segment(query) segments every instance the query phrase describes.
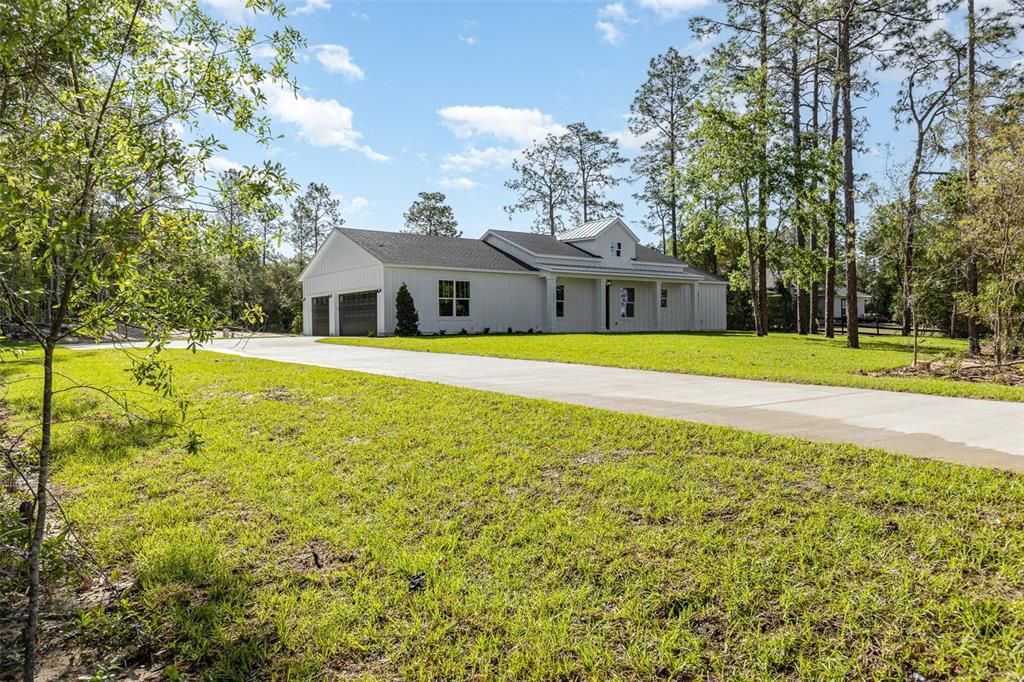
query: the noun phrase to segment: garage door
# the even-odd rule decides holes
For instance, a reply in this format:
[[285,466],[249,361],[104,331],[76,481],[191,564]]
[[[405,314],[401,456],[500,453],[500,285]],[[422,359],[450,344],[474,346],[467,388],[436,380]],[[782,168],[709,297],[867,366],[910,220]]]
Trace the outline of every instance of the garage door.
[[377,332],[377,291],[365,291],[341,295],[339,302],[339,318],[341,322],[340,334],[344,336],[366,336],[371,332]]
[[330,296],[312,297],[312,334],[315,336],[329,336],[329,318]]

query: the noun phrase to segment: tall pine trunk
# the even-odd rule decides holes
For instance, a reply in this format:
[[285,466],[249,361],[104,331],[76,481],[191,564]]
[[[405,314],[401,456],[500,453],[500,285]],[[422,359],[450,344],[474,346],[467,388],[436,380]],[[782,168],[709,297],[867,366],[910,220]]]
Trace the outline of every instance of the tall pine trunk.
[[[838,206],[838,197],[834,184],[830,184],[828,196],[829,211],[827,243],[826,250],[827,264],[825,276],[825,313],[826,337],[834,339],[835,331],[834,311],[835,307],[836,287],[835,277],[836,273]],[[840,88],[838,74],[834,74],[834,78],[831,108],[831,116],[830,145],[834,149],[839,137],[839,108]]]
[[[969,215],[973,213],[974,208],[972,198],[976,180],[977,164],[977,100],[976,77],[976,21],[974,0],[967,0],[968,50],[967,124],[966,155],[966,175],[968,199],[967,210]],[[978,273],[975,252],[972,244],[968,244],[967,267],[967,292],[972,301],[976,301],[978,293]],[[969,353],[980,354],[980,345],[977,316],[973,309],[968,311],[967,326]]]
[[[791,106],[792,138],[794,161],[794,214],[796,226],[796,244],[798,249],[802,250],[806,247],[803,227],[802,204],[803,181],[802,172],[802,150],[800,101],[801,89],[799,63],[799,52],[798,27],[794,21],[790,58],[791,78]],[[796,293],[796,324],[798,334],[808,334],[809,326],[805,306],[806,292],[802,278],[798,278]]]
[[843,117],[843,176],[844,230],[847,299],[847,346],[851,348],[859,348],[857,293],[855,202],[854,190],[853,145],[852,74],[850,47],[850,25],[852,20],[853,0],[846,0],[843,5],[839,38],[840,70]]
[[[820,89],[820,64],[821,60],[820,45],[821,40],[819,35],[815,45],[812,91],[811,125],[813,146],[816,155],[820,150],[819,127]],[[808,320],[808,329],[810,334],[817,334],[818,330],[817,320],[818,280],[813,276],[809,284],[809,296],[807,312]],[[815,210],[811,215],[809,248],[813,254],[817,254],[818,250],[819,216]],[[817,172],[812,177],[812,195],[817,202]]]
[[[760,321],[758,335],[768,335],[767,260],[768,204],[769,200],[767,170],[768,143],[765,125],[762,121],[761,140],[761,158],[762,164],[758,182],[757,211],[758,215],[757,230],[757,257],[758,297]],[[759,101],[758,105],[763,113],[767,111],[768,85],[768,60],[767,37],[768,27],[767,0],[759,0],[759,45],[760,67]]]

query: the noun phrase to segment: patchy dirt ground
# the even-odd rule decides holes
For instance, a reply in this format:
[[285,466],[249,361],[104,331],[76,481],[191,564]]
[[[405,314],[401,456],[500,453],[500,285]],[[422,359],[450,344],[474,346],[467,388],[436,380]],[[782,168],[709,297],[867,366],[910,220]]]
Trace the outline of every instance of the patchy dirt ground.
[[984,356],[980,358],[943,358],[918,362],[917,366],[909,366],[863,373],[870,376],[932,377],[977,383],[988,383],[1024,387],[1024,359],[1018,359],[997,367],[994,362]]

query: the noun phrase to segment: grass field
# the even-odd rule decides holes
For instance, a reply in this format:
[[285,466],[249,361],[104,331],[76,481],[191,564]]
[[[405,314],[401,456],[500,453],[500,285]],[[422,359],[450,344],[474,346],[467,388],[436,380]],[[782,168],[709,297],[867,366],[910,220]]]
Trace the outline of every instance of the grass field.
[[[623,679],[683,678],[992,679],[1024,672],[1024,477],[837,445],[829,445],[340,371],[176,350],[176,383],[204,415],[205,449],[193,457],[172,434],[126,422],[90,392],[59,393],[56,474],[67,510],[104,566],[136,581],[120,611],[82,617],[81,627],[104,646],[117,646],[125,619],[137,624],[190,678],[204,672],[210,678]],[[60,373],[110,387],[130,387],[124,360],[113,351],[62,352],[58,356]],[[11,426],[25,425],[37,407],[37,381],[10,384]],[[0,366],[7,380],[39,376],[32,355]]]
[[[772,334],[762,339],[749,332],[709,332],[705,333],[642,334],[562,334],[362,338],[338,337],[322,340],[328,343],[588,364],[761,380],[857,387],[952,396],[1024,401],[1024,388],[988,383],[973,383],[942,378],[871,376],[858,373],[909,366],[912,355],[912,340],[901,337],[861,337],[861,349],[845,348],[845,339],[789,334]],[[923,359],[962,353],[966,348],[966,341],[941,338],[927,338],[920,341]]]

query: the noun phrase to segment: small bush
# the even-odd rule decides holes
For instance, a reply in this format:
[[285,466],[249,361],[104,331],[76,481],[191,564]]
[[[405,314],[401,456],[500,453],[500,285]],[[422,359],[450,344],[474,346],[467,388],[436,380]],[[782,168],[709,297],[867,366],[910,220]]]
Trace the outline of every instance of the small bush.
[[467,335],[468,333],[466,329],[464,328],[462,328],[459,333],[459,335]]
[[488,327],[484,327],[486,328],[483,328],[482,332],[484,335],[488,335],[490,332],[490,328]]
[[293,319],[291,324],[290,331],[292,334],[301,335],[303,332],[303,318],[301,310]]

